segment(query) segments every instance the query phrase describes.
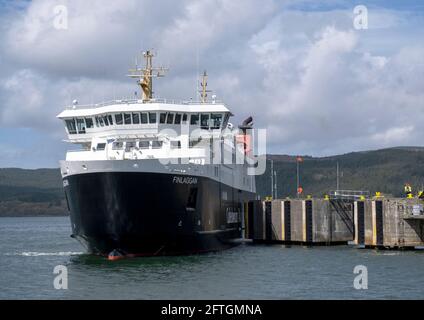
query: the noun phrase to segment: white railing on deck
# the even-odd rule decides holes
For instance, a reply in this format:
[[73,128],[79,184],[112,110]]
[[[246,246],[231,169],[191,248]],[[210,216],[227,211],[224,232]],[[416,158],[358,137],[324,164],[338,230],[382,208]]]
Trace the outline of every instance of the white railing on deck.
[[128,99],[114,100],[93,104],[78,105],[66,106],[65,109],[80,109],[95,108],[107,106],[112,105],[134,104],[138,104],[145,103],[143,104],[151,103],[174,104],[190,105],[197,104],[213,105],[214,104],[222,104],[222,102],[217,100],[204,103],[200,101],[186,100],[162,99],[152,99],[148,101],[145,101],[137,99]]
[[135,160],[152,159],[181,158],[179,159],[192,158],[205,158],[205,154],[206,152],[204,148],[176,149],[171,149],[164,148],[160,149],[145,149],[133,150],[129,152],[122,150],[101,150],[97,151],[77,150],[68,150],[66,157],[66,161],[81,161],[104,160],[121,160],[130,159]]
[[360,199],[363,197],[368,199],[370,195],[369,191],[357,190],[331,190],[329,193],[330,198],[332,199],[336,199],[355,200]]

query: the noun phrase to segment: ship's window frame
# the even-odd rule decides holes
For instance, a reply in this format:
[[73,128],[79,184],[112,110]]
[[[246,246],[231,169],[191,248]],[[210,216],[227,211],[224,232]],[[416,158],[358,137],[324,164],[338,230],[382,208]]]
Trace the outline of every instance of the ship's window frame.
[[169,112],[171,113],[168,113],[166,123],[169,124],[173,124],[175,114],[173,112]]
[[124,145],[122,141],[116,141],[112,143],[112,150],[123,150]]
[[163,146],[163,141],[159,140],[153,140],[151,146],[152,144],[152,149],[161,149]]
[[[190,125],[192,125],[199,126],[200,122],[200,117],[198,113],[194,114],[191,114],[190,117]],[[196,119],[197,117],[197,121]]]
[[[209,128],[210,118],[210,114],[208,113],[201,113],[200,116],[200,123],[201,129],[205,129],[208,130]],[[205,119],[203,118],[208,117]]]
[[152,124],[156,124],[157,122],[157,113],[155,112],[150,112],[148,113],[149,117],[149,123]]
[[148,120],[149,116],[147,112],[141,112],[140,123],[143,124],[148,124],[149,118]]
[[164,124],[166,123],[167,113],[161,112],[159,118],[159,122],[160,124]]
[[107,115],[103,115],[102,118],[104,122],[105,126],[109,126],[108,118]]
[[126,113],[122,114],[124,115],[124,125],[130,125],[132,124],[131,113]]
[[94,126],[93,118],[91,117],[85,117],[84,119],[86,124],[86,128],[89,129],[93,128]]
[[78,134],[85,134],[86,132],[86,126],[84,118],[76,118],[76,126]]
[[113,116],[115,116],[115,121],[116,125],[123,125],[123,117],[122,113],[117,113]]
[[114,124],[112,115],[110,114],[108,114],[107,117],[110,125],[113,125]]
[[100,127],[104,127],[105,125],[104,120],[103,122],[103,117],[102,116],[98,116],[98,120],[100,125]]
[[140,140],[138,143],[139,149],[141,149],[145,150],[150,149],[150,141],[148,140]]
[[170,142],[170,148],[173,149],[181,149],[181,141],[179,140],[173,140],[171,141]]
[[137,112],[133,112],[132,115],[132,123],[135,124],[140,124],[140,114]]
[[96,127],[100,127],[99,120],[97,116],[93,117],[95,118]]
[[96,148],[96,150],[101,151],[105,150],[106,146],[106,143],[97,143]]
[[68,134],[77,134],[77,130],[76,123],[74,118],[70,118],[72,119],[65,119],[65,123],[68,131]]
[[177,125],[181,124],[182,116],[182,114],[180,113],[176,113],[175,116],[174,120],[174,124],[178,124]]
[[225,129],[227,127],[230,116],[231,115],[227,112],[228,113],[225,113],[223,122],[222,123],[222,127]]
[[[211,113],[210,120],[210,128],[213,129],[220,129],[222,125],[223,121],[223,114],[221,113]],[[219,123],[219,125],[216,124]]]
[[183,124],[187,123],[188,115],[187,113],[183,113],[182,118],[182,123],[185,123]]
[[190,139],[189,142],[189,148],[193,148],[196,147],[199,143],[203,141],[202,137],[199,137],[195,139]]
[[125,152],[130,152],[137,147],[136,141],[126,141],[125,144]]

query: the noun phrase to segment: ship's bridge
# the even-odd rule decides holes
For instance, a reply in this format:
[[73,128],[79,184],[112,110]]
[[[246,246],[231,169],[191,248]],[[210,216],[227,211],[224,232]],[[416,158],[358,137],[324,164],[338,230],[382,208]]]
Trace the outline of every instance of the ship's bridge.
[[231,113],[224,104],[216,102],[207,103],[179,102],[163,100],[152,100],[147,103],[140,100],[117,100],[106,103],[94,105],[68,107],[56,117],[63,119],[69,142],[78,143],[90,143],[94,137],[112,138],[140,138],[157,135],[164,129],[173,129],[179,136],[183,132],[189,133],[196,129],[200,129],[212,131],[221,130],[226,127]]
[[[223,130],[227,128],[229,118],[232,114],[224,104],[216,100],[216,96],[212,95],[212,101],[208,101],[207,76],[206,70],[201,78],[200,102],[166,100],[153,97],[152,78],[163,76],[166,69],[162,67],[158,68],[153,67],[152,62],[153,52],[147,51],[142,53],[146,63],[144,67],[139,67],[136,62],[136,69],[130,69],[129,77],[136,79],[141,89],[141,99],[123,100],[116,100],[99,104],[89,105],[78,105],[77,100],[57,116],[64,122],[69,142],[83,145],[82,150],[68,151],[66,159],[70,161],[87,160],[130,159],[170,158],[184,158],[198,159],[206,156],[206,146],[209,138],[221,138]],[[234,141],[223,141],[231,150],[235,147]]]

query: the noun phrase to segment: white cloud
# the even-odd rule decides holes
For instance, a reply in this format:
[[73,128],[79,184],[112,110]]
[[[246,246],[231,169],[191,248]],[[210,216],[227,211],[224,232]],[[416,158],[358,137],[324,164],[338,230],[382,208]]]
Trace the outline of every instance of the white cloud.
[[[139,50],[141,45],[146,46],[156,46],[159,42],[163,27],[170,22],[169,17],[172,13],[178,16],[179,8],[184,8],[185,1],[181,1],[181,6],[173,6],[174,2],[170,0],[162,1],[163,6],[157,6],[153,0],[140,1],[134,0],[108,1],[95,0],[91,1],[77,0],[70,1],[43,0],[30,2],[26,11],[17,13],[5,35],[4,53],[11,61],[40,70],[45,73],[51,73],[60,76],[88,76],[104,78],[121,74],[133,60],[132,55]],[[63,4],[68,8],[68,29],[64,30],[54,28],[55,19],[54,8]],[[128,60],[131,55],[131,61]]]
[[[233,1],[215,0],[197,1],[185,0],[178,3],[168,0],[158,2],[153,0],[91,1],[76,0],[70,1],[41,0],[31,2],[26,8],[9,11],[0,32],[0,122],[2,126],[26,127],[46,132],[55,137],[63,136],[63,129],[54,116],[73,99],[88,103],[132,95],[137,88],[131,80],[125,78],[127,68],[131,66],[138,50],[154,47],[158,53],[157,62],[171,67],[168,77],[155,83],[155,92],[162,97],[187,99],[195,95],[197,73],[206,68],[210,74],[209,87],[230,106],[238,121],[253,114],[257,126],[269,128],[269,146],[273,152],[314,154],[321,155],[402,144],[420,145],[423,119],[424,47],[420,42],[419,19],[410,19],[411,13],[369,7],[370,30],[357,31],[352,28],[352,10],[334,10],[312,11],[289,10],[279,1]],[[65,4],[69,9],[69,30],[56,30],[52,23],[54,5]]]
[[2,85],[0,85],[0,93],[3,97],[2,102],[3,107],[0,110],[0,120],[3,126],[12,127],[35,128],[42,131],[46,131],[58,137],[62,136],[64,131],[60,122],[56,119],[56,115],[66,106],[71,105],[71,101],[76,97],[85,97],[81,102],[85,104],[99,102],[114,98],[129,97],[128,93],[131,92],[129,85],[109,80],[95,80],[87,78],[82,78],[71,81],[62,80],[50,81],[38,73],[26,69],[18,71],[5,79]]
[[394,142],[399,143],[401,144],[404,139],[409,136],[413,134],[415,128],[412,124],[404,127],[398,127],[390,128],[383,132],[377,133],[371,136],[371,139],[375,141],[376,143],[381,144],[385,146],[392,144]]

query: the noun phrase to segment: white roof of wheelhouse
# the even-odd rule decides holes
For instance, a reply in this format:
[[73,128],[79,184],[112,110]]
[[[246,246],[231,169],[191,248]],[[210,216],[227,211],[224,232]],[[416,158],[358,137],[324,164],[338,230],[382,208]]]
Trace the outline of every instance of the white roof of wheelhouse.
[[108,113],[135,112],[152,111],[156,111],[188,113],[210,113],[218,112],[216,113],[230,112],[228,108],[224,105],[220,103],[192,104],[183,104],[161,103],[117,103],[104,106],[95,107],[94,105],[86,108],[77,106],[75,109],[71,108],[65,110],[58,115],[57,118],[67,118],[91,116]]

